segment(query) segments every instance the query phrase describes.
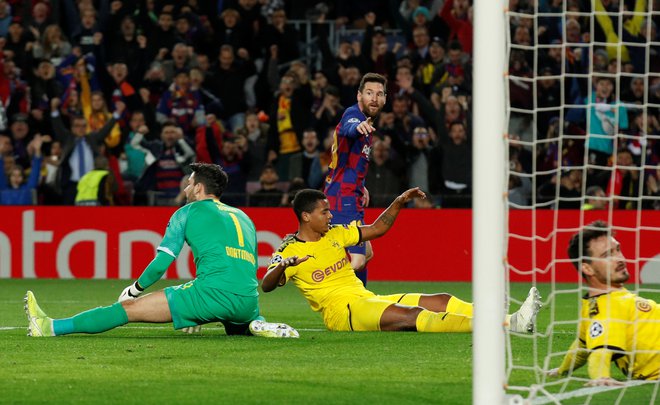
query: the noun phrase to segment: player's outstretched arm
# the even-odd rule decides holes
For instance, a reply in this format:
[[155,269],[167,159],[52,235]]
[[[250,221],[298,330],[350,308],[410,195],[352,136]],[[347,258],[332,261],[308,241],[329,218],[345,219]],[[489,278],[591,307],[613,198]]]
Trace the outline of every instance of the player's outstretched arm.
[[588,374],[593,383],[600,381],[605,383],[598,385],[612,385],[609,380],[611,380],[611,365],[613,354],[611,350],[603,348],[599,348],[590,353],[588,361]]
[[580,342],[579,339],[575,339],[564,357],[561,366],[547,371],[547,375],[550,377],[559,377],[568,374],[568,372],[575,370],[586,364],[590,354]]
[[295,266],[309,259],[309,254],[303,257],[293,256],[281,260],[276,266],[269,268],[262,281],[261,289],[266,293],[274,290],[279,286],[283,286],[286,281],[284,273],[287,267]]
[[158,251],[157,255],[145,269],[140,277],[132,284],[123,290],[118,299],[119,302],[137,298],[144,290],[152,285],[160,279],[174,259],[174,257],[162,251]]
[[407,203],[415,198],[426,198],[426,194],[417,187],[407,190],[395,199],[386,210],[382,212],[375,222],[370,225],[360,227],[362,241],[367,241],[378,238],[386,233],[392,226],[399,212],[405,205]]

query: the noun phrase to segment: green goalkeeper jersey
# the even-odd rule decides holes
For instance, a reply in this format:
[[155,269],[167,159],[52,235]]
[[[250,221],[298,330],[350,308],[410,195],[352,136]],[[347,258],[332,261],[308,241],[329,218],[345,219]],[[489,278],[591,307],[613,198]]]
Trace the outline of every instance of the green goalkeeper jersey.
[[212,288],[220,289],[244,296],[257,296],[257,240],[255,226],[248,216],[240,210],[222,203],[215,199],[208,199],[187,204],[176,211],[170,219],[163,240],[157,249],[176,258],[180,252],[185,240],[191,248],[197,272],[197,280]]

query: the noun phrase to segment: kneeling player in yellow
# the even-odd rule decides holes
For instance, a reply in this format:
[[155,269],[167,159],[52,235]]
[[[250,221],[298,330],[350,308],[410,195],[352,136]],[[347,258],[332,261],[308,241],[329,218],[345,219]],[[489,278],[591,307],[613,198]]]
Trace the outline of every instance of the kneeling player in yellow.
[[604,221],[596,221],[586,226],[572,237],[569,243],[568,253],[588,288],[587,294],[583,296],[578,336],[565,356],[560,367],[547,371],[550,376],[565,375],[587,363],[590,380],[587,386],[615,386],[623,383],[611,378],[610,371],[612,361],[629,378],[643,380],[658,380],[660,376],[660,308],[655,301],[643,298],[625,289],[624,284],[630,277],[624,256],[619,243],[608,230],[609,226]]
[[[262,290],[267,293],[292,280],[308,301],[314,311],[321,312],[326,326],[331,331],[409,331],[432,332],[472,332],[473,305],[448,294],[423,294],[407,293],[388,295],[377,295],[366,289],[357,277],[345,253],[345,248],[383,236],[392,226],[401,208],[415,197],[425,198],[425,194],[415,187],[398,196],[373,224],[365,226],[348,225],[332,226],[328,200],[322,192],[310,189],[298,191],[293,202],[293,208],[299,222],[299,227],[296,233],[285,238],[280,248],[274,254],[262,283]],[[506,318],[506,323],[512,331],[530,333],[534,331],[536,317],[541,305],[539,292],[533,287],[519,310]]]

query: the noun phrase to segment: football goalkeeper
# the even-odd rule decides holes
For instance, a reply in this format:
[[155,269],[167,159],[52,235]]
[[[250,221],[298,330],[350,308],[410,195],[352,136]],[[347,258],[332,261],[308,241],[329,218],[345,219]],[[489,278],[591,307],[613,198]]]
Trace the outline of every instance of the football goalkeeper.
[[655,301],[637,296],[624,288],[624,284],[630,277],[620,244],[608,231],[608,224],[602,221],[596,221],[586,226],[572,237],[569,243],[568,254],[588,288],[588,293],[583,297],[578,335],[559,367],[548,371],[549,376],[565,375],[587,363],[590,380],[586,385],[595,386],[619,385],[622,383],[610,377],[611,361],[629,378],[644,380],[658,380],[660,373],[660,309]]
[[[314,311],[321,311],[326,328],[333,331],[408,331],[431,332],[470,332],[472,328],[473,305],[448,294],[429,294],[407,293],[388,295],[377,295],[367,290],[356,276],[344,249],[350,246],[382,236],[391,228],[401,208],[415,197],[425,198],[425,194],[416,187],[398,196],[373,224],[366,226],[346,225],[334,226],[330,224],[332,219],[327,198],[321,191],[307,189],[299,191],[293,200],[293,208],[299,222],[298,233],[287,236],[278,250],[274,254],[262,283],[263,292],[269,292],[291,280],[297,286],[308,301]],[[536,316],[541,306],[539,293],[533,286],[518,312],[507,317],[505,324],[514,332],[529,333],[534,331]],[[409,260],[409,267],[415,266],[414,260]]]
[[[32,292],[28,291],[25,298],[29,325],[28,331],[30,336],[52,336],[76,333],[100,333],[131,322],[173,323],[175,329],[190,328],[209,322],[219,321],[223,323],[228,334],[250,334],[268,337],[298,337],[297,331],[285,324],[266,323],[259,314],[256,272],[257,268],[257,239],[254,225],[248,216],[240,210],[224,204],[219,201],[228,181],[227,174],[217,165],[197,163],[190,165],[192,171],[185,192],[188,204],[176,211],[170,219],[163,239],[152,262],[146,268],[138,280],[123,290],[117,303],[106,307],[95,308],[66,319],[51,319],[40,309]],[[184,284],[170,287],[142,296],[143,291],[158,281],[182,249],[184,242],[190,244],[197,269],[197,278]]]

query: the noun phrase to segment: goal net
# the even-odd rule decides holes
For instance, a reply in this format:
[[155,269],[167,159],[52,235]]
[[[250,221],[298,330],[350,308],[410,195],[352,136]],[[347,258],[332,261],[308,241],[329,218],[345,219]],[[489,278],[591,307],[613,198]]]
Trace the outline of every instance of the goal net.
[[[506,291],[510,308],[517,309],[531,284],[536,285],[543,296],[544,306],[538,318],[538,329],[534,335],[507,334],[505,367],[506,393],[529,403],[660,403],[659,384],[652,382],[630,381],[619,387],[584,387],[589,380],[587,365],[565,376],[549,378],[547,371],[559,366],[577,334],[582,297],[587,289],[567,256],[568,241],[574,233],[596,220],[605,220],[621,245],[631,276],[626,288],[644,298],[660,300],[660,269],[660,43],[656,23],[660,23],[660,2],[649,0],[521,0],[510,2],[506,14],[506,46],[508,73],[505,87],[506,103],[508,201],[506,217]],[[613,367],[611,376],[622,381],[630,379]]]

